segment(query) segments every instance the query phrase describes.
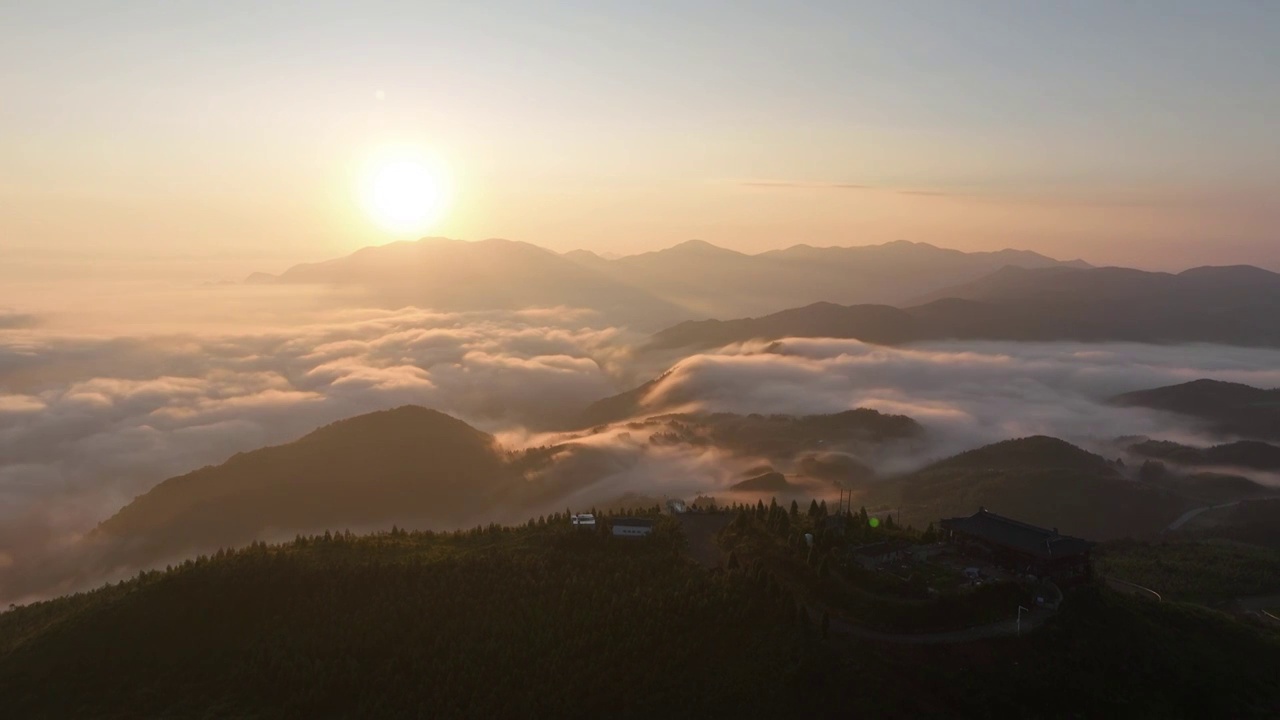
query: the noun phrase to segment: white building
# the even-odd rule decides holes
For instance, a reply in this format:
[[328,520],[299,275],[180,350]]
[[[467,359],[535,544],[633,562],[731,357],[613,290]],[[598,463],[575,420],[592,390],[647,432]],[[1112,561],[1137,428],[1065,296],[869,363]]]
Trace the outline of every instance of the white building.
[[571,516],[571,521],[572,525],[590,529],[596,527],[596,520],[593,514],[576,514]]
[[650,535],[653,531],[654,522],[650,519],[629,517],[614,518],[611,523],[612,529],[612,535],[620,537],[642,537]]

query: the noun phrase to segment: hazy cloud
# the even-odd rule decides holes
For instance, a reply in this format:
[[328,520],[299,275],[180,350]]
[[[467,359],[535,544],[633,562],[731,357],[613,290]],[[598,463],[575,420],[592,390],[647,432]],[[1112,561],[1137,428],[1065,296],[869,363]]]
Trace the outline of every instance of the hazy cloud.
[[[72,546],[83,532],[159,481],[255,448],[292,440],[324,424],[365,412],[411,403],[442,410],[495,433],[511,447],[563,442],[565,435],[536,434],[592,402],[657,372],[636,366],[627,348],[638,339],[595,323],[590,311],[546,309],[519,312],[445,313],[409,308],[398,310],[363,309],[313,313],[291,324],[274,317],[231,331],[105,337],[34,326],[0,331],[0,571],[31,565],[32,553]],[[686,358],[643,401],[651,413],[685,410],[807,414],[866,407],[913,416],[929,430],[925,449],[871,460],[883,471],[900,470],[988,442],[1042,432],[1092,446],[1126,433],[1201,441],[1186,419],[1102,404],[1117,393],[1209,376],[1270,387],[1280,385],[1280,351],[1206,346],[954,343],[888,348],[848,340],[790,339],[776,344],[746,343]],[[601,504],[628,492],[651,496],[723,493],[760,459],[733,456],[717,448],[658,447],[618,425],[601,434],[572,439],[575,446],[542,472],[547,488],[564,490],[549,506]],[[527,508],[498,510],[517,520]]]
[[32,314],[16,312],[0,308],[0,329],[15,329],[35,327],[38,323],[38,317]]
[[875,186],[851,183],[782,181],[746,181],[739,184],[744,187],[765,188],[823,189],[857,189],[862,190],[877,189]]
[[[1280,351],[1210,346],[1091,345],[1068,343],[941,343],[893,348],[870,345],[853,340],[788,339],[771,347],[753,342],[687,358],[644,399],[654,411],[673,409],[741,412],[828,413],[860,406],[914,417],[929,430],[933,441],[929,456],[940,456],[994,441],[1034,434],[1052,435],[1095,447],[1119,435],[1142,434],[1196,441],[1209,439],[1198,434],[1189,420],[1139,409],[1110,407],[1103,401],[1123,392],[1207,377],[1269,387],[1280,385]],[[919,464],[930,458],[903,458],[901,465]]]
[[548,311],[447,314],[409,308],[396,311],[366,310],[335,313],[327,320],[284,329],[250,329],[240,333],[113,338],[46,332],[0,333],[0,548],[11,565],[21,554],[17,547],[51,547],[68,542],[159,481],[258,447],[290,441],[324,424],[355,415],[405,404],[420,404],[452,414],[487,430],[542,425],[563,419],[597,398],[614,393],[625,352],[620,331],[581,324],[583,313]]

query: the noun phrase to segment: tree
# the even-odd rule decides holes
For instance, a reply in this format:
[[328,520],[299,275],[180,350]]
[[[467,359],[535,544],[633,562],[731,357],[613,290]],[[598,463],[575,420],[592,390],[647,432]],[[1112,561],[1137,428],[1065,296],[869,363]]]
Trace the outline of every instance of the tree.
[[812,500],[808,510],[808,516],[811,518],[816,518],[819,511],[819,507],[816,499]]
[[1139,469],[1139,479],[1145,482],[1157,482],[1166,479],[1169,475],[1168,469],[1163,462],[1152,460],[1146,460]]
[[774,530],[780,534],[785,535],[791,528],[790,516],[786,513],[778,511],[777,518],[774,522]]
[[792,520],[797,519],[799,514],[799,509],[797,501],[793,499],[791,503],[789,513]]
[[926,543],[933,543],[938,541],[938,534],[932,522],[930,522],[925,531],[921,539]]

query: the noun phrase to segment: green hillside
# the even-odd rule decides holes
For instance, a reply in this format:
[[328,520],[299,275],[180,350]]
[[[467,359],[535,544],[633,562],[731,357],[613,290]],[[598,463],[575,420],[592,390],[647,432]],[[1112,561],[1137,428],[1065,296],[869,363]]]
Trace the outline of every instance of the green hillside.
[[940,518],[969,515],[980,507],[1036,525],[1059,528],[1063,533],[1094,540],[1146,535],[1159,531],[1191,505],[1190,501],[1169,491],[1128,478],[1107,460],[1056,438],[1039,436],[1000,442],[951,457],[900,478],[879,484],[866,498],[867,504],[901,508],[901,522],[921,527]]
[[1101,573],[1155,590],[1167,599],[1201,602],[1220,602],[1240,597],[1280,594],[1280,550],[1224,540],[1195,541],[1180,540],[1155,543],[1122,541],[1101,546],[1098,553],[1098,568]]

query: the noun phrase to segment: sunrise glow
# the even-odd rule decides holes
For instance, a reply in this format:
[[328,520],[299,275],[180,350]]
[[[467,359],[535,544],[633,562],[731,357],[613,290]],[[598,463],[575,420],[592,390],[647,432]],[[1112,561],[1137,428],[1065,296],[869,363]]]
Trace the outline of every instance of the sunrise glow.
[[362,177],[360,190],[362,205],[369,216],[381,229],[398,234],[414,234],[428,231],[441,220],[447,210],[451,194],[445,171],[439,163],[405,154],[397,156],[381,157],[370,163]]

